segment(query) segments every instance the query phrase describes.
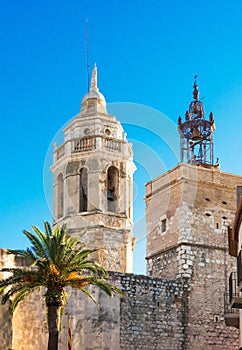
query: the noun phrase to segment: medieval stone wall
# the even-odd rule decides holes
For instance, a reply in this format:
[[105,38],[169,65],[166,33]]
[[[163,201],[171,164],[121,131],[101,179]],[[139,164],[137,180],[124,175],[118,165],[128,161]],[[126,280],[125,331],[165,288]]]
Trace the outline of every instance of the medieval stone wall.
[[[63,315],[59,350],[66,350],[67,343],[68,319],[70,319],[73,345],[73,349],[84,350],[133,350],[137,349],[156,350],[193,350],[195,345],[206,350],[237,350],[238,338],[238,331],[224,326],[223,297],[227,278],[226,270],[232,268],[234,258],[228,257],[223,249],[218,250],[215,255],[214,250],[206,247],[201,248],[180,246],[180,254],[184,261],[183,268],[190,277],[176,278],[158,278],[115,272],[110,273],[111,281],[124,291],[125,297],[121,298],[117,296],[111,299],[98,289],[91,289],[100,305],[99,308],[82,293],[76,290],[69,290],[69,299]],[[18,350],[44,350],[47,346],[48,333],[46,319],[46,313],[43,295],[36,292],[24,302],[19,305],[13,316],[9,313],[9,305],[0,306],[1,337],[0,350],[11,348]],[[167,264],[160,258],[160,269],[166,271],[170,259],[177,255],[173,250],[166,257]],[[2,262],[13,264],[2,250]],[[158,260],[154,263],[158,266]]]
[[180,261],[177,257],[177,248],[175,247],[170,249],[156,255],[152,256],[152,258],[147,259],[147,273],[149,277],[154,276],[164,278],[176,278],[174,277],[178,275],[178,268]]
[[184,336],[185,324],[186,302],[185,298],[184,287],[179,280],[152,278],[134,275],[123,274],[119,276],[121,280],[121,288],[124,290],[126,297],[121,299],[120,310],[120,350],[133,350],[137,349],[158,350],[182,350],[184,347]]
[[[189,350],[194,349],[194,344],[206,350],[237,350],[239,341],[238,330],[226,327],[224,320],[224,294],[228,285],[229,273],[236,270],[236,260],[228,255],[228,245],[227,228],[232,223],[236,207],[236,186],[242,184],[242,177],[231,174],[221,172],[216,168],[208,169],[184,164],[180,164],[175,168],[147,184],[146,190],[147,220],[147,272],[149,276],[163,278],[168,276],[172,278],[179,278],[187,282],[187,321],[184,333],[185,341],[184,349]],[[163,220],[166,220],[165,229],[161,229]]]
[[186,350],[194,350],[194,344],[198,344],[200,348],[208,350],[238,350],[238,337],[239,333],[238,329],[226,327],[224,319],[224,294],[226,289],[228,278],[227,272],[234,268],[234,259],[228,256],[225,250],[216,250],[205,247],[192,247],[190,253],[190,257],[192,257],[193,263],[191,267],[191,278],[189,279],[188,300],[188,325],[186,337]]
[[10,349],[12,346],[12,339],[13,331],[12,320],[12,316],[10,310],[10,303],[7,303],[7,304],[3,306],[1,304],[0,309],[0,349],[5,350]]
[[[14,331],[13,319],[11,311],[11,304],[12,303],[8,302],[4,305],[0,304],[0,350],[4,350],[12,348],[12,343]],[[7,250],[3,249],[0,249],[0,268],[7,268],[24,266],[24,260],[7,254]],[[9,277],[7,272],[1,272],[0,275],[0,279]]]
[[[73,349],[84,350],[109,350],[142,349],[153,350],[157,349],[168,350],[182,350],[184,345],[184,338],[186,314],[186,300],[184,292],[184,287],[179,280],[152,278],[130,274],[111,272],[110,276],[113,283],[124,291],[125,296],[121,299],[118,295],[111,299],[98,289],[92,288],[93,293],[100,306],[99,308],[82,293],[76,290],[69,290],[69,298],[62,320],[62,330],[60,334],[59,350],[66,350],[67,345],[68,319],[70,319],[72,335]],[[9,312],[9,306],[0,308],[0,318],[4,323],[0,330],[1,336],[0,350],[5,350],[9,347],[18,350],[44,350],[47,346],[48,332],[46,318],[46,312],[43,295],[44,289],[40,295],[37,291],[20,304],[13,315]]]

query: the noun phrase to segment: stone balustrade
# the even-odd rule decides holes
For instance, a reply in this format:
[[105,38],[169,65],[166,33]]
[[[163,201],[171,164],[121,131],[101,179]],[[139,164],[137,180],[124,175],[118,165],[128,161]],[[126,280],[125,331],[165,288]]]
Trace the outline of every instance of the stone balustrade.
[[64,156],[65,152],[65,144],[63,144],[63,145],[59,147],[56,151],[56,159],[58,160]]
[[[100,136],[91,136],[89,137],[85,137],[68,141],[67,141],[62,145],[54,151],[55,161],[57,161],[62,158],[65,154],[85,152],[100,149],[107,150],[112,152],[116,152],[120,153],[124,151],[122,147],[125,147],[126,142],[117,139],[104,137]],[[131,147],[127,144],[127,151],[130,157],[132,152]]]
[[114,151],[122,152],[121,151],[122,142],[119,140],[110,138],[106,138],[102,140],[104,141],[104,147],[109,150]]
[[85,137],[80,139],[74,140],[74,145],[73,150],[74,154],[75,152],[79,152],[88,151],[96,149],[96,138],[94,137]]

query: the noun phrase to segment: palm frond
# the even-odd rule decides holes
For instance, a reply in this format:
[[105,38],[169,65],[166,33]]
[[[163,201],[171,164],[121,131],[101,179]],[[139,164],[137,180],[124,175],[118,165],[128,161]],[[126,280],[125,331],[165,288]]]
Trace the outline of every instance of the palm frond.
[[[40,257],[45,258],[47,259],[48,257],[42,243],[38,237],[37,237],[33,234],[26,230],[23,231],[23,232],[30,241],[32,245],[32,249],[37,256]],[[35,228],[34,225],[33,228]]]
[[52,234],[52,229],[50,224],[48,224],[50,223],[46,221],[45,220],[44,225],[46,236],[51,236]]
[[11,307],[12,312],[14,312],[14,311],[19,303],[25,299],[28,295],[32,293],[33,290],[26,288],[26,289],[24,288],[18,292],[14,298],[12,302]]
[[93,295],[85,288],[82,288],[81,291],[86,295],[98,306],[99,305],[97,301]]
[[9,249],[7,253],[11,255],[20,256],[24,258],[31,263],[35,262],[36,258],[37,258],[36,256],[30,248],[25,249],[27,250],[15,250]]

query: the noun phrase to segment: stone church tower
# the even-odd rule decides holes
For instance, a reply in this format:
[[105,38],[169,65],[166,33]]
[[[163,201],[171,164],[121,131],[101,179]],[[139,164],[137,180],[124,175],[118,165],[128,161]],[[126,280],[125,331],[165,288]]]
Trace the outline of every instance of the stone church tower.
[[135,169],[131,144],[126,140],[126,136],[121,125],[114,116],[107,113],[105,97],[99,92],[97,84],[97,70],[96,65],[93,70],[90,89],[83,99],[80,113],[71,121],[64,131],[64,143],[59,147],[55,149],[52,170],[54,177],[54,223],[60,225],[66,223],[70,234],[75,235],[86,229],[84,240],[89,247],[101,248],[96,258],[109,270],[123,272],[132,272],[132,262],[133,258],[132,249],[133,240],[132,235],[132,191],[133,173]]
[[235,268],[236,261],[228,255],[228,245],[227,230],[233,219],[236,208],[236,186],[242,184],[242,177],[220,171],[218,164],[214,164],[213,155],[213,132],[215,128],[213,113],[206,120],[202,103],[198,98],[198,87],[195,79],[193,95],[194,99],[185,115],[185,122],[180,116],[177,122],[181,140],[181,162],[176,167],[146,184],[147,251],[147,272],[149,276],[165,278],[178,278],[183,282],[185,299],[181,300],[186,306],[186,312],[183,320],[186,348],[187,350],[194,349],[195,344],[206,350],[223,350],[236,349],[237,330],[226,328],[224,321],[224,292],[226,291],[229,273]]

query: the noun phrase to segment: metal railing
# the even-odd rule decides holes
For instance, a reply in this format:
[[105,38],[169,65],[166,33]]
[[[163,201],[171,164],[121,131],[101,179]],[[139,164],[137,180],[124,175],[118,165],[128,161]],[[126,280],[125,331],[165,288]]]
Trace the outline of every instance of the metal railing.
[[224,312],[225,316],[227,314],[239,314],[239,310],[236,308],[231,308],[230,303],[230,295],[229,293],[225,293],[224,296]]
[[242,257],[241,250],[239,254],[237,257],[237,276],[238,286],[242,280]]
[[239,297],[240,294],[239,291],[237,280],[237,273],[235,272],[231,272],[229,279],[229,302],[231,303],[233,298],[235,297]]

